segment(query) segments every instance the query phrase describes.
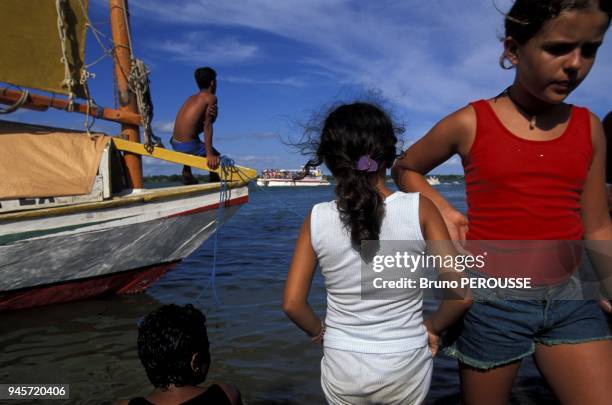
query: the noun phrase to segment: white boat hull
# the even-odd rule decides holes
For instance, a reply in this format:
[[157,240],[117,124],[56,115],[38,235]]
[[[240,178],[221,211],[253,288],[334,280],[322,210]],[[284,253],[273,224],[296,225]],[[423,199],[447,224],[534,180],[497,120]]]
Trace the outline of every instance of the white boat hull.
[[331,184],[328,181],[324,180],[301,180],[295,181],[287,179],[257,179],[257,185],[263,187],[304,187],[323,186],[327,186]]
[[[138,269],[159,269],[159,265],[177,262],[191,254],[224,222],[236,212],[240,205],[248,201],[248,189],[244,186],[231,189],[225,206],[219,211],[219,190],[197,192],[197,186],[193,186],[194,194],[186,196],[182,193],[157,199],[153,198],[166,190],[150,190],[148,202],[147,193],[125,198],[142,201],[113,207],[111,202],[99,204],[100,209],[71,212],[61,215],[36,216],[29,220],[26,214],[12,221],[5,215],[0,220],[0,310],[31,306],[32,300],[19,304],[8,298],[16,294],[20,295],[32,289],[63,285],[75,287],[82,280],[100,280],[92,290],[101,291],[100,284],[109,284],[111,278]],[[147,279],[131,290],[141,291],[153,281]],[[124,285],[117,285],[117,291],[126,289]],[[34,305],[46,304],[37,299]],[[62,295],[71,296],[63,288]],[[48,296],[41,301],[50,301]]]

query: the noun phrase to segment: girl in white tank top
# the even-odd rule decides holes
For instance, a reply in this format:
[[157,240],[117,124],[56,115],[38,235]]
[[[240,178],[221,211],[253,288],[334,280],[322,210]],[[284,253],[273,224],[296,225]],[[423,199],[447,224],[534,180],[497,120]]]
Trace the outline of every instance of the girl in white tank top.
[[[362,262],[371,262],[383,241],[404,241],[402,252],[418,255],[427,249],[425,240],[449,241],[449,236],[441,216],[431,202],[417,193],[391,192],[385,185],[386,170],[394,163],[397,139],[396,130],[387,114],[371,104],[356,103],[338,107],[329,114],[317,139],[310,141],[315,157],[306,166],[317,166],[324,162],[336,180],[336,200],[315,205],[301,227],[285,287],[283,309],[293,322],[325,349],[321,365],[321,384],[328,403],[336,404],[418,404],[423,402],[428,391],[432,373],[432,358],[436,353],[440,333],[460,318],[470,304],[469,298],[442,301],[437,311],[427,320],[423,321],[421,291],[415,288],[381,299],[362,299]],[[321,269],[327,292],[327,314],[324,322],[313,311],[306,300],[317,264]],[[456,254],[452,242],[436,244],[437,254]],[[367,246],[362,247],[361,241],[370,241]]]

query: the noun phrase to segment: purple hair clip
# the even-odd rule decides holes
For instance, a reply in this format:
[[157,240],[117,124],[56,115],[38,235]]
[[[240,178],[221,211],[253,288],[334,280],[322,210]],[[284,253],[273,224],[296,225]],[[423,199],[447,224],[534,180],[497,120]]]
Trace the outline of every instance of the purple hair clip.
[[361,171],[374,172],[378,170],[378,163],[374,160],[368,155],[362,155],[357,162],[356,166],[356,170]]

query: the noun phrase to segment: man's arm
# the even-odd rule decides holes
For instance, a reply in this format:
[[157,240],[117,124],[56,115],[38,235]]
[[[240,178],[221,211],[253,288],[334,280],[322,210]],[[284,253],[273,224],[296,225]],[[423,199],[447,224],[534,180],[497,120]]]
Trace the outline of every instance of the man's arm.
[[215,95],[210,95],[207,105],[207,109],[205,113],[204,122],[204,140],[206,151],[206,155],[209,167],[214,170],[218,168],[219,164],[219,157],[214,154],[213,149],[213,122],[216,117],[216,113],[213,117],[211,113],[214,109],[215,113],[217,109],[217,99]]

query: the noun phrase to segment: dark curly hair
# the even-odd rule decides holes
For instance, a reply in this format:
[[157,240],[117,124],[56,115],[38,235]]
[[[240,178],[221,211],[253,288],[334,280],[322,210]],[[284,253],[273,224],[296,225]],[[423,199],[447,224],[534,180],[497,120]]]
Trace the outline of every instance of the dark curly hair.
[[200,89],[205,89],[209,88],[213,80],[216,80],[217,75],[214,69],[207,67],[202,67],[194,70],[194,78],[197,84]]
[[[206,326],[206,319],[203,313],[189,304],[182,307],[174,304],[163,306],[146,316],[139,322],[137,343],[139,357],[152,384],[157,388],[167,388],[171,383],[177,386],[196,385],[205,380],[210,362],[209,344]],[[197,353],[198,364],[195,371],[192,368],[192,356]]]
[[[579,10],[584,10],[593,7],[597,7],[603,12],[607,14],[609,22],[612,15],[612,1],[608,0],[516,0],[508,13],[506,13],[504,22],[505,30],[505,37],[511,37],[517,41],[521,45],[525,43],[535,36],[546,22],[558,16],[564,11]],[[500,64],[504,67],[505,53],[500,60]]]
[[360,157],[367,155],[377,162],[380,167],[390,168],[396,156],[397,133],[403,130],[395,127],[390,117],[381,109],[369,103],[358,102],[341,105],[329,113],[324,122],[319,138],[310,140],[308,149],[315,157],[307,163],[307,167],[319,166],[322,162],[329,168],[337,183],[335,188],[338,208],[342,222],[349,231],[353,245],[358,251],[362,240],[378,240],[384,213],[384,202],[371,181],[372,172],[360,171],[356,170],[356,164]]

